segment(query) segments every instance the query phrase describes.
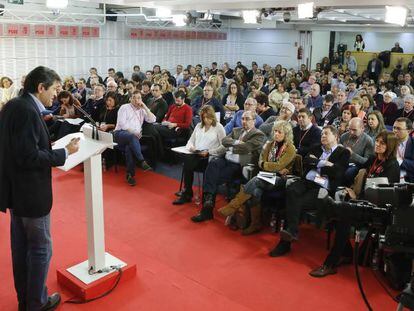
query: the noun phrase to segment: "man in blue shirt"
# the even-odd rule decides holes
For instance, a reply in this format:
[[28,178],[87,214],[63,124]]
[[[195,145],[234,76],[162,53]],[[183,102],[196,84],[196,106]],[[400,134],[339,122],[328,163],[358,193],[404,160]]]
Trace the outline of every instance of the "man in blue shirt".
[[307,98],[307,107],[312,113],[314,109],[322,106],[323,102],[323,99],[321,95],[320,94],[320,88],[319,84],[316,84],[316,83],[312,85],[310,89],[309,95]]
[[244,104],[244,110],[240,110],[236,112],[236,113],[230,121],[225,125],[225,129],[226,135],[228,135],[232,132],[233,128],[242,126],[242,114],[246,111],[250,111],[254,112],[255,116],[255,127],[257,128],[263,123],[263,119],[258,115],[256,114],[257,102],[254,98],[247,98]]

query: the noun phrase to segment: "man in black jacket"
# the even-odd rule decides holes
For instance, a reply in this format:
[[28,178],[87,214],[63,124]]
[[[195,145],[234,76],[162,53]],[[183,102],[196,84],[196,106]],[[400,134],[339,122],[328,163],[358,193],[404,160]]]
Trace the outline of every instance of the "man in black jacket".
[[301,108],[298,112],[297,118],[298,126],[294,127],[293,130],[294,144],[297,150],[297,154],[301,155],[303,157],[308,154],[311,148],[320,144],[321,131],[318,126],[314,125],[312,122],[312,113],[306,108]]
[[367,66],[367,70],[369,74],[369,78],[374,80],[377,84],[378,80],[378,78],[381,73],[382,69],[382,63],[377,54],[374,54],[372,59],[369,61]]
[[50,212],[52,205],[51,167],[64,165],[67,156],[78,150],[78,140],[73,140],[64,148],[52,151],[48,129],[40,113],[47,107],[51,106],[60,78],[53,70],[43,67],[37,67],[28,74],[25,81],[23,95],[8,102],[0,113],[0,143],[2,147],[0,151],[0,211],[5,212],[10,208],[11,220],[11,243],[14,279],[19,305],[19,310],[54,310],[60,302],[60,295],[56,293],[48,297],[46,282],[49,265],[52,253],[52,247],[50,233]]
[[319,127],[320,126],[331,125],[336,118],[340,115],[340,110],[337,105],[334,105],[334,98],[332,94],[327,94],[324,99],[324,101],[322,107],[318,107],[314,109],[313,114],[315,118],[315,121]]
[[281,256],[289,252],[291,248],[291,241],[297,240],[299,223],[302,210],[311,208],[315,209],[318,204],[323,204],[322,198],[326,197],[328,193],[333,195],[337,187],[342,185],[344,179],[345,171],[348,166],[350,155],[349,150],[337,144],[338,132],[333,126],[327,126],[323,128],[321,138],[321,146],[317,146],[311,149],[304,161],[305,178],[292,183],[287,187],[286,194],[286,217],[287,225],[286,229],[280,232],[281,239],[276,247],[270,252],[270,256],[275,257]]

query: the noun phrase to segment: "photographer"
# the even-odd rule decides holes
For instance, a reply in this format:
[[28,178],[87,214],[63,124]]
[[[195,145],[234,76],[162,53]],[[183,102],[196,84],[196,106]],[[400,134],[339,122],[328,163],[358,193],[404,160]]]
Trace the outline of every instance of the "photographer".
[[[395,134],[391,132],[383,131],[376,137],[374,150],[375,155],[370,157],[359,172],[351,188],[345,188],[346,196],[351,199],[361,199],[364,195],[364,186],[369,178],[386,177],[389,183],[397,183],[400,179],[400,170],[396,155],[398,146],[398,142]],[[352,256],[353,252],[351,244],[349,240],[351,225],[350,219],[344,214],[335,215],[337,219],[336,226],[336,232],[334,244],[323,265],[311,271],[310,275],[314,277],[324,277],[331,274],[335,274],[339,265],[352,262]],[[332,206],[328,206],[329,210],[324,212],[324,215],[333,214]]]

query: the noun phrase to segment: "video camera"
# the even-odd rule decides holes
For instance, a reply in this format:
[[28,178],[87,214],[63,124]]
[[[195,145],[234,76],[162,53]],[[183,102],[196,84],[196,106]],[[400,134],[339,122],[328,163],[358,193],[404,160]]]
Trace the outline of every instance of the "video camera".
[[335,201],[334,205],[337,212],[338,216],[347,219],[355,225],[368,224],[385,230],[385,238],[384,245],[391,247],[404,247],[413,248],[409,250],[414,252],[414,205],[413,200],[414,184],[395,184],[379,185],[366,189],[364,195],[365,200]]

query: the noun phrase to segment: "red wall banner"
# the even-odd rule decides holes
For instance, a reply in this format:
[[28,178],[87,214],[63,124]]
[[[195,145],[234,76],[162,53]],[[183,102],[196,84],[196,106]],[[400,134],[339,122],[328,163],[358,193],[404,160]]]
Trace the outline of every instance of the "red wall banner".
[[91,37],[97,38],[100,37],[100,28],[98,27],[91,27]]
[[82,27],[82,37],[86,38],[91,36],[91,31],[90,27]]
[[54,25],[46,25],[46,36],[49,37],[55,37],[56,35],[56,26]]
[[9,36],[18,36],[18,25],[17,25],[10,24],[6,25],[6,35]]
[[163,39],[172,40],[227,40],[227,33],[222,32],[206,31],[197,31],[175,30],[153,29],[141,29],[132,28],[130,31],[130,39],[165,40]]
[[76,26],[70,26],[69,29],[69,36],[72,37],[78,37],[79,33],[79,28]]
[[34,28],[34,36],[37,37],[46,37],[46,26],[44,25],[35,25]]
[[59,29],[59,36],[62,37],[69,37],[69,27],[67,26],[60,26]]
[[30,25],[28,24],[19,24],[18,32],[18,36],[23,37],[28,37],[30,34]]

